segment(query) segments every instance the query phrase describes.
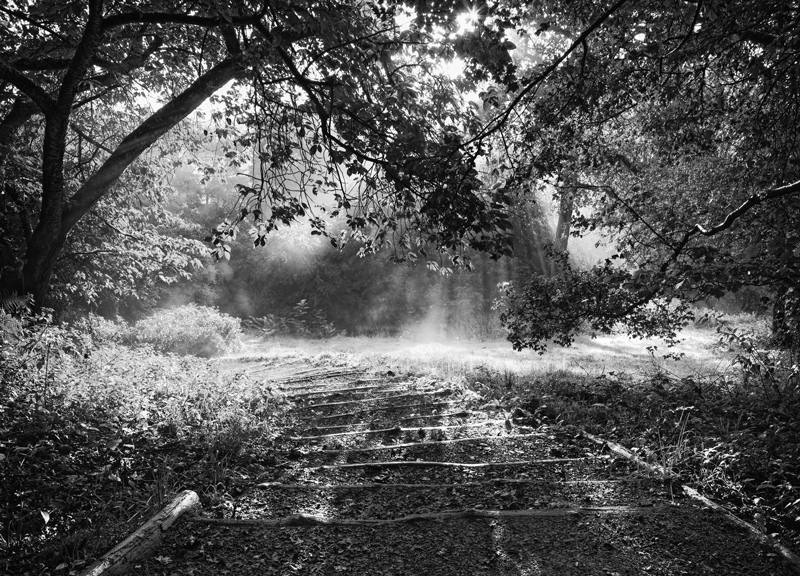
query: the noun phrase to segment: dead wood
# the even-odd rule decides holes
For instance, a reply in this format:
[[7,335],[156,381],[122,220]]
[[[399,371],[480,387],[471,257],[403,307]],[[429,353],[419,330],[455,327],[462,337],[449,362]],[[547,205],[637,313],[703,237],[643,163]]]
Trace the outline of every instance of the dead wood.
[[674,474],[660,465],[647,463],[631,452],[623,446],[617,443],[591,434],[584,431],[582,433],[584,437],[601,446],[607,446],[613,452],[618,455],[635,463],[644,469],[650,472],[658,475],[664,478],[674,478]]
[[[305,381],[310,379],[346,376],[363,373],[363,370],[341,369],[309,369],[298,371],[279,371],[261,376],[267,381],[286,384]],[[269,371],[272,367],[264,367],[247,371],[246,374],[251,375],[258,374]]]
[[561,464],[582,461],[588,461],[588,457],[582,457],[578,458],[557,458],[516,461],[473,463],[429,461],[388,461],[357,463],[333,465],[325,465],[305,467],[306,470],[329,470],[363,468],[388,468],[411,467],[434,467],[467,468],[511,467],[532,465],[549,464]]
[[661,507],[604,506],[602,507],[590,507],[514,510],[484,510],[472,509],[416,514],[390,519],[335,519],[303,514],[292,515],[284,518],[259,520],[253,519],[228,519],[195,517],[190,520],[199,523],[235,527],[271,526],[284,527],[323,526],[374,526],[423,521],[442,521],[456,519],[481,519],[555,517],[577,517],[593,514],[650,514],[659,511]]
[[[382,389],[387,392],[399,391],[409,389],[406,387],[399,387],[389,388],[383,385],[373,385],[371,386],[361,386],[345,388],[324,389],[304,392],[293,394],[284,394],[289,398],[303,398],[317,396],[321,396],[341,394],[366,393],[372,390],[378,389]],[[277,389],[281,391],[288,391],[292,389],[281,388]],[[393,384],[386,383],[390,386]]]
[[284,490],[306,490],[311,491],[320,490],[383,489],[408,488],[412,489],[451,488],[497,486],[505,484],[548,485],[603,485],[626,484],[640,484],[646,481],[635,478],[630,478],[607,480],[575,480],[553,481],[530,479],[503,478],[473,482],[420,484],[416,483],[372,483],[350,484],[290,484],[279,482],[266,482],[256,485],[255,488],[268,489],[274,488]]
[[[316,423],[322,420],[330,420],[339,418],[357,416],[363,414],[381,411],[401,410],[412,408],[426,408],[428,409],[440,407],[448,407],[455,403],[455,401],[450,401],[446,402],[439,402],[427,404],[410,404],[370,408],[366,408],[350,412],[323,416],[315,418]],[[439,416],[450,416],[461,415],[468,416],[474,413],[467,411],[460,411],[460,412],[449,414],[432,414],[421,416],[417,416],[400,419],[405,420],[425,418],[433,418]]]
[[[294,383],[288,383],[286,390],[299,390],[313,388],[318,388],[323,389],[332,384],[328,383],[316,382],[301,381]],[[347,383],[351,385],[356,385],[374,382],[382,382],[388,384],[396,383],[399,380],[391,378],[381,377],[379,378],[360,378]],[[291,371],[285,374],[292,375]]]
[[753,525],[739,518],[731,513],[723,507],[702,495],[696,490],[687,486],[683,486],[684,493],[723,515],[730,521],[744,529],[757,539],[761,543],[771,547],[783,557],[786,561],[790,563],[796,572],[800,574],[800,557],[771,537],[763,532]]
[[79,576],[110,576],[124,574],[130,571],[132,567],[149,557],[161,543],[163,533],[171,527],[179,518],[196,509],[199,505],[199,500],[197,495],[194,491],[186,490],[177,495],[171,502],[122,542],[116,546],[88,568],[79,574]]

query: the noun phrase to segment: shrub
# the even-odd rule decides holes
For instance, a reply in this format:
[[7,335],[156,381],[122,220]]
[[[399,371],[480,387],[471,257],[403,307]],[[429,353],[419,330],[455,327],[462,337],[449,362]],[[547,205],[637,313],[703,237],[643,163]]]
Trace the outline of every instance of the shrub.
[[184,306],[159,311],[147,318],[136,323],[132,331],[132,337],[135,342],[149,344],[155,349],[162,352],[169,352],[181,355],[192,355],[206,358],[221,354],[237,347],[241,333],[239,320],[219,312],[216,308],[204,307],[190,304]]

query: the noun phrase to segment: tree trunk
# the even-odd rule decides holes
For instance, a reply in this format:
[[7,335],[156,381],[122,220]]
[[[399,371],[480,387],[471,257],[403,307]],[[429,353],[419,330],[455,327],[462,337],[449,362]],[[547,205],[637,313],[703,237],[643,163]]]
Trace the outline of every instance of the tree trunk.
[[19,294],[32,294],[37,309],[44,305],[56,262],[66,242],[70,230],[109,190],[126,168],[148,148],[224,85],[241,74],[242,68],[233,59],[226,59],[207,71],[183,92],[149,117],[124,139],[98,170],[67,200],[63,175],[63,158],[65,150],[65,136],[61,129],[66,129],[67,123],[57,117],[52,123],[48,117],[43,159],[42,204],[38,223],[29,242],[21,275],[3,282]]
[[[567,189],[562,192],[560,201],[557,225],[556,226],[554,242],[554,248],[556,252],[563,253],[567,251],[574,205],[574,195],[572,189]],[[551,275],[556,276],[558,272],[557,266],[552,262],[551,269]]]

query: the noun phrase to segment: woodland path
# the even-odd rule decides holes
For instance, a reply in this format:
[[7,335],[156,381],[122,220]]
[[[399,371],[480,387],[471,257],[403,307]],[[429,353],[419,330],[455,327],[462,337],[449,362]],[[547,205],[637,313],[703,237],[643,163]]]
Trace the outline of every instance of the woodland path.
[[684,495],[680,487],[643,470],[572,428],[537,427],[534,419],[521,411],[510,420],[480,407],[480,398],[441,381],[309,368],[286,373],[273,371],[263,376],[291,398],[293,425],[275,441],[270,464],[258,478],[250,479],[226,509],[208,510],[172,529],[156,558],[139,567],[148,574],[368,575],[372,576],[517,575],[580,576],[712,574],[780,575],[796,573],[780,556],[717,512]]

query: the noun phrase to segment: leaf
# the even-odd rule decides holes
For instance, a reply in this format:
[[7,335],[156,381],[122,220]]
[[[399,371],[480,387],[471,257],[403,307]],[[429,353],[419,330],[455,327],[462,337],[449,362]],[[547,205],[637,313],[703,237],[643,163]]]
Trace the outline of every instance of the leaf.
[[49,523],[50,519],[50,515],[48,512],[44,511],[40,511],[40,513],[44,520],[45,524]]

